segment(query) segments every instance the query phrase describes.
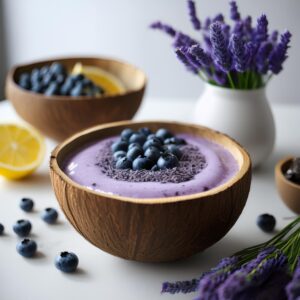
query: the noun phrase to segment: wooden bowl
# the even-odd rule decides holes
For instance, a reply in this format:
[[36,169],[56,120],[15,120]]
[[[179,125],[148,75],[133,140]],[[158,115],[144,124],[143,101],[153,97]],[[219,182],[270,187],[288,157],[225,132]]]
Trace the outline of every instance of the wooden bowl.
[[[92,126],[114,121],[127,120],[132,118],[138,109],[142,100],[146,84],[146,76],[142,71],[129,64],[115,60],[99,58],[85,58],[78,57],[74,58],[54,59],[53,60],[41,61],[25,65],[21,65],[13,68],[9,71],[6,83],[6,96],[12,103],[18,114],[26,121],[38,129],[47,136],[60,141],[77,132]],[[98,66],[110,72],[120,79],[124,83],[126,90],[124,93],[98,98],[94,97],[46,96],[42,94],[34,93],[24,89],[17,85],[16,80],[21,73],[29,71],[36,67],[40,67],[46,64],[51,64],[54,60],[63,63],[69,70],[77,61],[87,65]]]
[[[111,254],[127,259],[148,262],[156,262],[171,261],[190,256],[211,246],[223,237],[237,220],[246,202],[250,186],[251,176],[251,165],[249,156],[243,148],[228,136],[201,126],[167,122],[133,122],[127,121],[98,126],[79,133],[75,135],[56,147],[52,154],[50,162],[50,170],[52,185],[61,208],[70,222],[80,234],[97,247]],[[93,191],[82,186],[71,180],[62,170],[62,165],[67,156],[86,143],[119,134],[126,126],[135,130],[141,127],[148,127],[153,130],[163,127],[177,133],[187,133],[203,137],[222,145],[233,154],[239,165],[239,172],[226,183],[206,192],[183,196],[149,199],[143,199],[117,196]]]
[[281,198],[286,205],[294,212],[298,214],[300,214],[300,185],[294,183],[285,178],[284,174],[292,163],[293,157],[288,157],[283,159],[278,162],[275,168],[275,175],[276,185]]

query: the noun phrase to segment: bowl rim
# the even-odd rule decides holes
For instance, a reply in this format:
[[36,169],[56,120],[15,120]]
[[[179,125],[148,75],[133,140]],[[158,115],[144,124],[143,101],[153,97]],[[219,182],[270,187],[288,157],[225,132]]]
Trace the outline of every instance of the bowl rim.
[[[41,96],[44,100],[59,101],[83,101],[102,100],[102,101],[117,97],[127,96],[134,93],[138,92],[142,90],[146,87],[148,80],[146,73],[141,69],[134,65],[128,62],[118,59],[112,57],[98,56],[59,56],[57,57],[47,58],[40,60],[33,60],[28,62],[24,64],[18,64],[11,67],[7,74],[6,81],[10,83],[13,87],[19,91],[32,97],[36,97],[41,98]],[[143,81],[140,87],[135,89],[129,89],[117,94],[107,95],[99,97],[89,96],[68,96],[58,95],[48,96],[44,94],[34,92],[21,88],[14,79],[16,71],[19,69],[30,66],[33,67],[36,65],[44,63],[45,64],[50,64],[57,61],[65,61],[67,60],[76,60],[80,61],[89,60],[97,60],[109,62],[114,62],[119,63],[125,66],[129,67],[138,72],[143,76]]]
[[[99,197],[109,198],[125,202],[137,204],[164,204],[181,202],[191,200],[196,200],[215,195],[222,192],[231,187],[241,180],[250,170],[251,173],[251,160],[248,153],[237,141],[225,134],[207,127],[194,124],[174,121],[161,120],[141,121],[133,121],[127,120],[116,122],[108,123],[101,125],[94,126],[73,135],[55,147],[50,156],[50,169],[69,184],[85,192],[90,193]],[[82,136],[87,135],[93,132],[108,128],[128,125],[133,124],[144,124],[146,123],[156,123],[175,124],[181,126],[186,126],[206,130],[216,134],[224,136],[232,142],[233,142],[243,157],[243,162],[238,172],[234,176],[224,183],[214,188],[207,191],[188,195],[156,198],[140,198],[121,196],[93,190],[86,187],[72,180],[60,167],[57,161],[57,157],[62,149],[66,146]]]
[[287,185],[288,185],[291,187],[300,191],[300,185],[294,183],[286,178],[283,173],[282,168],[284,164],[290,161],[295,157],[293,156],[287,156],[278,161],[275,167],[275,176]]

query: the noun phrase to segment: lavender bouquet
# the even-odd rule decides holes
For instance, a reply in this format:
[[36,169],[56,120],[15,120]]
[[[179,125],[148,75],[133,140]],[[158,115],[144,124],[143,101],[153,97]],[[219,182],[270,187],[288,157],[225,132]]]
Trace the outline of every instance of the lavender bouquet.
[[177,57],[186,67],[191,72],[199,76],[205,81],[211,84],[236,89],[255,89],[266,86],[273,74],[278,74],[283,68],[283,64],[287,57],[287,53],[291,38],[291,32],[285,31],[279,38],[279,33],[275,30],[269,34],[267,17],[263,14],[257,19],[257,23],[254,27],[250,16],[242,18],[235,1],[230,1],[230,17],[232,24],[227,24],[223,15],[219,14],[212,18],[208,18],[202,23],[198,18],[194,1],[188,0],[188,11],[191,22],[198,35],[202,30],[202,37],[201,41],[195,38],[189,36],[160,21],[151,24],[151,28],[163,31],[173,39],[173,44]]
[[167,282],[163,283],[162,293],[169,293],[173,294],[181,292],[184,293],[197,292],[197,297],[193,300],[276,300],[295,300],[300,299],[300,216],[267,242],[246,249],[237,253],[230,257],[223,258],[216,267],[205,273],[199,278],[188,281],[177,282],[173,283]]

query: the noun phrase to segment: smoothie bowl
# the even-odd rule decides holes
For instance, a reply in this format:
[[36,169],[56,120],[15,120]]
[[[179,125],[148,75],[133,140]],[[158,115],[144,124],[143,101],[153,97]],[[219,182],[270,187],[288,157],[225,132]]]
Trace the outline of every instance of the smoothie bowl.
[[50,171],[52,183],[58,201],[67,218],[79,233],[97,247],[109,253],[126,259],[149,262],[171,261],[190,256],[211,246],[224,236],[237,220],[246,202],[251,183],[251,163],[247,152],[237,143],[226,135],[201,126],[167,122],[136,122],[124,121],[95,127],[76,134],[61,144],[53,151],[50,162]]

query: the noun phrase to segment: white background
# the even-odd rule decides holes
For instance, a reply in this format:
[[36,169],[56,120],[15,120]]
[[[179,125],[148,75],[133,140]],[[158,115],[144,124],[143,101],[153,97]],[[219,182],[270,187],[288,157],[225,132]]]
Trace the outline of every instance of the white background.
[[[176,59],[170,45],[170,39],[161,33],[150,30],[148,26],[152,21],[163,20],[185,31],[193,33],[187,14],[186,0],[0,0],[3,15],[0,19],[4,26],[5,38],[0,36],[0,55],[6,48],[6,57],[0,64],[0,69],[4,69],[4,62],[9,66],[15,63],[19,63],[50,56],[61,55],[85,54],[117,57],[136,64],[146,72],[149,78],[148,92],[150,96],[171,98],[180,97],[191,99],[197,98],[203,87],[201,80],[186,72],[184,68]],[[243,14],[251,14],[255,20],[263,12],[267,13],[270,23],[270,28],[282,30],[288,28],[293,34],[292,48],[290,52],[291,58],[287,61],[284,72],[272,80],[269,89],[269,98],[273,101],[298,102],[299,98],[298,94],[300,39],[299,33],[300,23],[300,0],[237,0]],[[207,16],[222,12],[228,15],[228,0],[196,0],[200,17],[203,19]]]

